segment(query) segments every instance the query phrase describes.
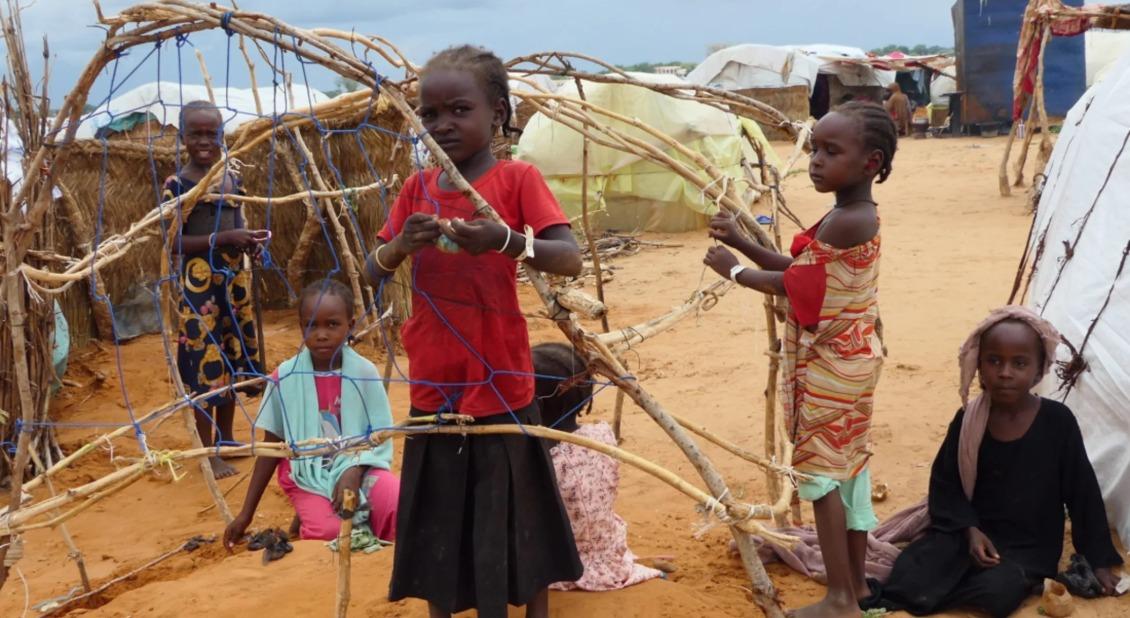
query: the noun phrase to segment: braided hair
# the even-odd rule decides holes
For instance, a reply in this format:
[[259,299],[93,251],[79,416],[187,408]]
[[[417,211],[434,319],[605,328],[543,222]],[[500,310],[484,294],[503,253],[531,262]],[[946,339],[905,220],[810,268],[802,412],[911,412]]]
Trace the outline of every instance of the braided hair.
[[878,150],[883,154],[883,160],[878,171],[878,182],[883,183],[891,173],[893,159],[897,149],[898,133],[897,128],[890,115],[882,105],[876,103],[852,100],[835,108],[835,112],[856,120],[860,128],[863,145],[867,151]]
[[300,293],[298,302],[300,312],[310,298],[317,299],[323,296],[335,296],[341,299],[345,304],[347,315],[351,320],[354,316],[354,306],[355,298],[352,289],[348,286],[334,279],[324,279],[307,285]]
[[[591,409],[593,389],[587,364],[570,345],[562,343],[544,343],[533,347],[531,353],[535,377],[535,386],[536,398],[540,406],[543,426],[552,426],[561,424],[565,430],[575,424],[575,418]],[[583,411],[578,409],[587,401],[588,405]]]
[[426,76],[429,72],[443,69],[471,72],[483,90],[486,97],[491,104],[500,99],[503,101],[505,112],[501,128],[503,136],[510,136],[512,132],[521,132],[515,127],[511,126],[513,111],[510,98],[509,79],[508,71],[499,57],[485,48],[469,45],[462,45],[448,48],[432,56],[421,71],[421,77]]

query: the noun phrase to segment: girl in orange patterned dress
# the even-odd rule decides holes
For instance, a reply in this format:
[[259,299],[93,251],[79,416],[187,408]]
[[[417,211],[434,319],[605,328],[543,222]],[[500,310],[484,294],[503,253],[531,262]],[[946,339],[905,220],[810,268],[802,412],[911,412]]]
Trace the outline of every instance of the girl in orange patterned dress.
[[825,563],[828,589],[825,599],[791,614],[801,618],[860,616],[859,601],[870,596],[863,572],[868,532],[877,525],[870,498],[869,433],[874,391],[882,363],[882,346],[878,330],[877,283],[880,249],[879,220],[871,184],[887,180],[897,144],[897,129],[882,105],[850,101],[824,117],[814,128],[809,174],[817,192],[835,192],[835,207],[813,227],[795,236],[789,257],[758,246],[740,236],[732,218],[720,214],[711,221],[710,236],[739,251],[761,267],[757,270],[740,265],[736,256],[722,245],[709,248],[704,262],[723,276],[762,293],[787,296],[790,306],[785,333],[781,389],[786,426],[795,447],[792,465],[808,477],[798,485],[798,496],[813,502],[818,538]]

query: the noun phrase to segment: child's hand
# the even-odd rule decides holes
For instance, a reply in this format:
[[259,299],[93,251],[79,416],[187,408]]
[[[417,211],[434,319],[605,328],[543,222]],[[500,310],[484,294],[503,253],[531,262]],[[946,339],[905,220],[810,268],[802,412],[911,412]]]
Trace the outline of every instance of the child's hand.
[[969,543],[969,553],[971,557],[977,565],[983,568],[990,568],[1000,565],[1000,555],[991,541],[982,531],[975,527],[972,527],[967,530],[967,535]]
[[[468,221],[453,219],[450,223],[450,232],[448,236],[465,251],[472,255],[480,255],[489,251],[504,251],[507,237],[507,228],[501,224],[485,219],[476,219]],[[515,247],[516,236],[511,233],[510,247]]]
[[267,230],[251,230],[244,228],[238,228],[219,232],[215,236],[215,244],[218,246],[231,246],[243,251],[253,252],[258,250],[261,244],[269,238],[270,234]]
[[353,466],[345,471],[339,479],[334,489],[332,499],[332,505],[336,513],[344,519],[353,515],[353,510],[345,511],[343,501],[346,490],[350,490],[356,495],[358,494],[366,467],[360,466]]
[[228,552],[231,553],[235,545],[241,542],[251,521],[251,516],[244,513],[240,512],[227,527],[224,532],[223,539],[223,543]]
[[405,255],[411,255],[423,248],[432,245],[441,234],[440,227],[436,216],[422,213],[415,213],[406,218],[402,231],[397,238],[401,249]]
[[703,262],[721,276],[729,280],[731,269],[739,263],[737,257],[730,251],[724,247],[718,246],[714,246],[709,248]]
[[1116,589],[1121,578],[1114,574],[1110,568],[1095,568],[1094,573],[1103,588],[1103,593],[1108,596],[1121,596]]
[[741,241],[743,237],[739,231],[737,221],[732,215],[721,212],[713,216],[709,224],[708,235],[712,238],[732,247],[737,243]]

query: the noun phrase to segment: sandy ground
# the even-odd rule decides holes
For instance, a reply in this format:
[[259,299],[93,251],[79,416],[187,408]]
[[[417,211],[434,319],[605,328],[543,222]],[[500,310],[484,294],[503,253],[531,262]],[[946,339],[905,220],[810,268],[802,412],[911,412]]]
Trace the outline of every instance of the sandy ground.
[[[876,188],[882,210],[884,251],[881,302],[890,354],[878,392],[873,477],[891,486],[891,498],[876,506],[882,518],[924,496],[930,462],[957,406],[955,354],[964,337],[989,309],[1005,302],[1029,225],[1023,197],[998,198],[995,173],[1003,139],[904,141],[889,182]],[[727,552],[728,533],[718,526],[695,538],[702,521],[685,497],[637,470],[625,468],[617,510],[629,522],[631,547],[641,556],[668,556],[677,568],[668,581],[654,581],[620,592],[553,594],[553,616],[748,616],[760,614],[750,601],[743,569]],[[760,296],[739,290],[728,295],[716,308],[639,347],[629,360],[648,389],[668,407],[750,448],[762,448],[762,397],[766,368],[764,323]],[[225,553],[216,543],[171,559],[109,589],[70,614],[97,616],[240,616],[265,607],[286,615],[329,615],[332,611],[336,579],[331,553],[318,542],[298,542],[294,554],[264,567],[257,552]],[[107,582],[182,544],[189,536],[221,534],[222,526],[194,466],[175,482],[168,473],[143,480],[76,517],[69,525],[95,584]],[[147,337],[120,348],[120,366],[112,349],[85,348],[73,354],[71,378],[85,387],[64,390],[55,407],[62,442],[69,452],[106,430],[89,424],[117,424],[170,400],[171,393],[159,338]],[[655,248],[615,263],[615,279],[607,289],[614,325],[629,325],[651,318],[684,301],[703,276],[701,257],[709,243],[702,232],[653,238],[681,247]],[[77,572],[57,531],[29,532],[20,571],[0,592],[0,616],[18,616],[25,607],[68,592],[78,584]],[[352,616],[425,616],[422,602],[386,602],[392,551],[354,557]],[[631,408],[625,416],[625,446],[696,482],[695,471],[643,413]],[[91,480],[112,471],[111,455],[125,461],[138,452],[132,435],[104,446],[60,479],[64,487]],[[716,449],[706,448],[739,495],[752,502],[765,501],[762,473]],[[275,363],[294,352],[299,341],[297,321],[289,312],[270,313],[266,327],[269,357]],[[820,598],[823,588],[775,564],[769,568],[785,606],[796,607]],[[815,221],[830,203],[800,175],[792,178],[787,197],[805,222]],[[292,514],[279,489],[272,485],[260,508],[254,525],[286,527]],[[185,428],[179,416],[147,431],[151,448],[185,448]],[[1075,615],[1084,617],[1130,616],[1130,598],[1082,603]],[[234,510],[242,503],[246,479],[221,481]],[[610,419],[615,394],[608,390],[597,397],[594,418]],[[548,322],[533,322],[530,329],[536,342],[561,336]],[[406,388],[396,386],[391,393],[398,418],[407,412]],[[530,310],[539,306],[528,288],[523,295]],[[253,403],[238,426],[245,436]],[[1020,615],[1038,616],[1034,601]],[[252,463],[246,459],[237,463],[245,474]]]

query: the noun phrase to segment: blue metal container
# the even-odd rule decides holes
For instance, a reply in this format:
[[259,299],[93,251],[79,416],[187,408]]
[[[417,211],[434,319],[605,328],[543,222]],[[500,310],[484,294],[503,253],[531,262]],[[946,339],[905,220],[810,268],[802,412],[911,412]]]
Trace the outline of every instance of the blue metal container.
[[[958,89],[963,92],[961,118],[965,125],[1011,122],[1012,88],[1021,23],[1027,0],[956,0],[952,10],[957,61]],[[1045,97],[1049,116],[1063,117],[1086,90],[1084,35],[1071,37],[1053,37],[1045,50],[1044,69]],[[1066,5],[1081,6],[1083,0],[1066,0]]]

